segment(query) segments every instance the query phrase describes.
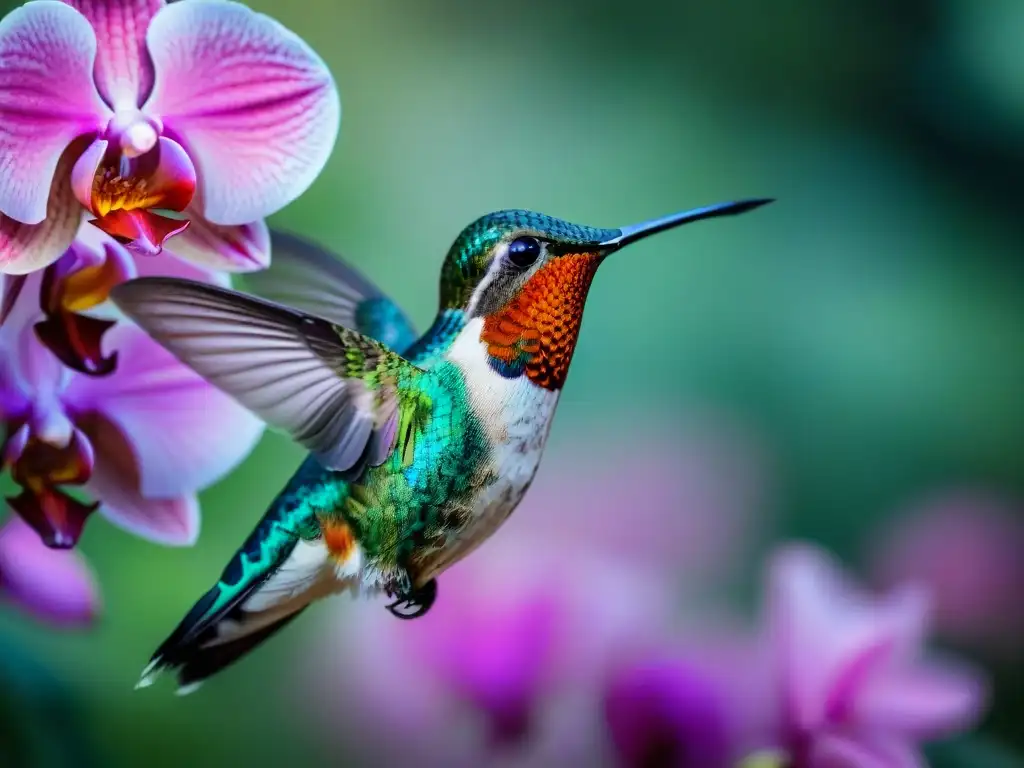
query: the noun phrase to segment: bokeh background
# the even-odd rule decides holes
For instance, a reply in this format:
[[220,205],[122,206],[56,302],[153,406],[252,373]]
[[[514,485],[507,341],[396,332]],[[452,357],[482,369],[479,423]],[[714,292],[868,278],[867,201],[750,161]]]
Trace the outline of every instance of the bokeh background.
[[[736,196],[775,196],[778,203],[744,217],[701,224],[646,241],[605,265],[592,290],[579,347],[536,487],[490,547],[504,554],[510,580],[531,568],[530,530],[545,538],[564,507],[579,529],[631,519],[639,506],[662,510],[639,520],[669,527],[687,542],[670,574],[684,592],[741,615],[756,603],[765,553],[779,540],[810,538],[837,553],[869,583],[922,574],[939,586],[939,641],[986,666],[995,679],[994,703],[978,735],[937,748],[935,765],[1012,766],[1024,755],[1024,553],[1016,544],[1024,471],[1024,6],[1019,0],[812,0],[630,0],[251,1],[299,33],[328,61],[344,102],[341,137],[329,166],[308,193],[271,222],[338,250],[382,286],[424,328],[434,313],[439,262],[462,225],[490,209],[525,207],[607,227]],[[103,585],[104,613],[93,630],[59,633],[9,609],[0,612],[0,752],[11,765],[184,766],[338,765],[375,752],[378,732],[348,728],[373,682],[354,679],[341,660],[367,653],[366,632],[347,629],[370,612],[338,601],[313,612],[195,696],[179,700],[167,686],[134,693],[136,676],[154,648],[212,581],[302,456],[285,438],[268,434],[243,467],[203,496],[203,533],[194,549],[163,549],[96,522],[81,543]],[[567,564],[577,556],[572,532],[564,540]],[[643,563],[643,546],[621,555]]]

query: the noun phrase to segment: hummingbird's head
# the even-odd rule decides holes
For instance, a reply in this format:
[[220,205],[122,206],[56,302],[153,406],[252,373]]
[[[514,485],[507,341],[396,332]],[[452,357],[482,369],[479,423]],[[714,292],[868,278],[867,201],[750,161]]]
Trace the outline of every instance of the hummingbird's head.
[[561,388],[575,344],[583,309],[594,274],[607,256],[651,234],[705,218],[742,213],[772,201],[764,198],[714,205],[616,229],[603,229],[577,225],[546,215],[523,210],[507,210],[487,214],[465,228],[450,248],[441,272],[441,309],[462,311],[467,322],[483,317],[481,340],[487,344],[491,365],[500,373],[511,378],[525,373],[538,385],[551,389]]

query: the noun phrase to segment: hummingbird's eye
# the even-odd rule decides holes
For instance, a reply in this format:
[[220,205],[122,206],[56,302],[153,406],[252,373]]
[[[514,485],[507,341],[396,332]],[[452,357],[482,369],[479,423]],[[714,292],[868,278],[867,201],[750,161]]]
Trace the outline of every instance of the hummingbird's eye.
[[537,259],[541,252],[541,246],[539,241],[533,237],[521,237],[514,240],[509,244],[507,254],[508,260],[517,267],[522,268],[526,268],[532,265]]

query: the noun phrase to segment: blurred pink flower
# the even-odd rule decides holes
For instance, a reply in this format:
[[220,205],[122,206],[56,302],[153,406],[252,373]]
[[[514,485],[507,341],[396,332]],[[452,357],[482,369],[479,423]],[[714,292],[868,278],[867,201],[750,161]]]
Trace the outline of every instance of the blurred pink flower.
[[46,547],[33,530],[17,517],[11,517],[0,528],[0,596],[17,604],[39,618],[58,625],[76,626],[91,623],[99,608],[99,599],[93,575],[79,553],[56,550]]
[[[602,708],[610,672],[624,658],[642,660],[677,637],[684,574],[701,572],[727,575],[748,542],[748,511],[735,499],[756,497],[754,455],[736,436],[702,435],[700,449],[666,431],[652,430],[636,444],[644,448],[623,455],[614,449],[614,425],[606,432],[587,434],[564,445],[553,444],[534,489],[506,525],[478,551],[440,577],[438,601],[426,616],[411,623],[394,620],[379,603],[340,604],[337,633],[309,657],[317,659],[311,704],[346,749],[385,764],[415,763],[422,766],[547,765],[602,765],[615,759]],[[691,556],[699,560],[692,571],[684,561]]]
[[869,557],[869,568],[879,583],[886,585],[915,580],[928,586],[933,596],[936,631],[946,638],[996,655],[1012,655],[1024,652],[1024,546],[1024,511],[982,492],[963,491],[943,495],[907,513],[873,539]]
[[681,631],[662,639],[661,645],[642,647],[638,653],[619,655],[605,671],[602,695],[604,717],[617,761],[624,768],[655,766],[669,768],[722,768],[734,766],[751,753],[775,743],[778,725],[773,686],[770,650],[761,633],[752,633],[747,622],[691,616]]
[[736,713],[730,709],[732,704],[719,679],[679,650],[664,657],[653,655],[620,668],[611,678],[604,694],[605,719],[618,762],[624,768],[729,768],[740,755],[736,733]]
[[[32,0],[0,20],[0,163],[5,169],[0,188],[0,271],[21,275],[49,265],[62,254],[74,238],[82,205],[96,216],[95,226],[146,254],[159,252],[165,239],[184,230],[191,219],[203,232],[199,238],[221,242],[219,269],[251,269],[266,266],[268,253],[241,246],[252,243],[247,229],[263,227],[259,220],[294,200],[311,184],[329,158],[339,128],[340,106],[333,80],[324,63],[300,38],[270,18],[229,0],[186,0],[165,5],[164,0]],[[184,219],[155,214],[154,208],[186,213]]]
[[923,593],[909,587],[875,598],[857,590],[823,551],[804,545],[789,545],[777,550],[770,560],[765,600],[765,619],[759,631],[692,637],[619,663],[603,696],[608,727],[622,766],[727,767],[754,753],[772,753],[790,768],[915,768],[923,765],[917,745],[967,728],[981,712],[986,696],[982,678],[966,667],[928,657],[922,652],[927,608]]
[[46,622],[66,626],[83,626],[91,623],[99,609],[99,597],[91,570],[79,553],[51,549],[43,544],[34,530],[17,517],[10,517],[0,528],[0,596],[17,604]]
[[[262,432],[262,423],[227,396],[206,383],[132,325],[118,322],[104,337],[105,346],[116,359],[116,369],[101,377],[69,371],[38,339],[47,320],[35,303],[40,273],[27,277],[28,292],[14,299],[0,333],[0,422],[6,428],[1,460],[21,490],[7,502],[50,546],[65,548],[75,545],[87,517],[99,507],[101,514],[127,530],[151,540],[174,545],[192,544],[198,534],[199,516],[195,493],[220,478],[247,455]],[[167,272],[179,271],[179,264],[167,256],[156,257]],[[97,500],[87,503],[74,488]]]
[[778,551],[770,564],[767,603],[767,622],[777,667],[778,700],[783,718],[780,743],[792,757],[794,768],[910,768],[923,765],[917,744],[967,728],[980,713],[986,696],[981,679],[970,670],[922,654],[928,608],[924,593],[909,586],[875,598],[858,590],[823,551],[797,544]]
[[616,655],[669,632],[674,607],[667,587],[607,559],[570,553],[571,568],[565,568],[565,553],[521,539],[504,550],[470,558],[452,568],[442,579],[437,603],[426,616],[411,623],[397,621],[377,602],[342,604],[337,629],[309,658],[316,658],[315,679],[306,684],[307,699],[348,753],[378,760],[383,764],[437,766],[592,764],[608,751],[600,729],[599,670]]

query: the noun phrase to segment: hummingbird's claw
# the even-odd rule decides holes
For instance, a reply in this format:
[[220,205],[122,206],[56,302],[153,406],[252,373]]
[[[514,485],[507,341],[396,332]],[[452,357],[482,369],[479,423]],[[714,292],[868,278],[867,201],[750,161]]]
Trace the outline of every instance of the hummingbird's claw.
[[389,612],[398,618],[405,620],[415,619],[425,615],[435,602],[437,594],[437,584],[436,579],[432,579],[420,588],[399,596],[394,602],[386,606]]

